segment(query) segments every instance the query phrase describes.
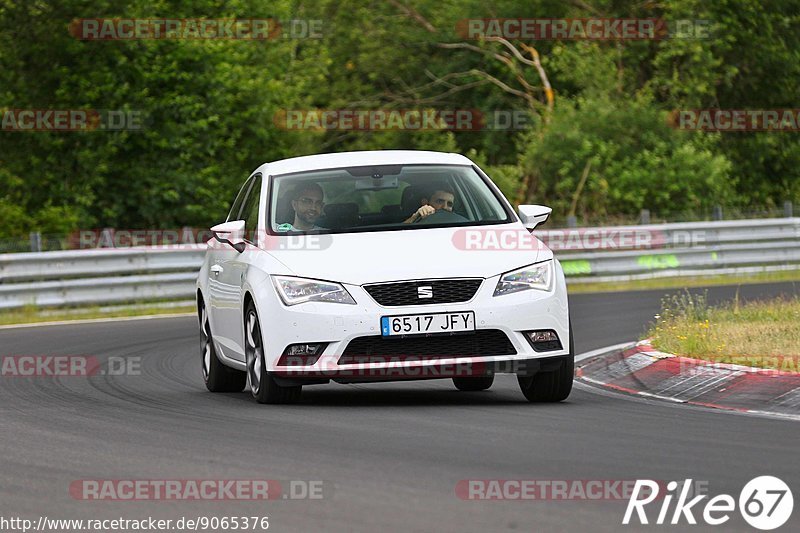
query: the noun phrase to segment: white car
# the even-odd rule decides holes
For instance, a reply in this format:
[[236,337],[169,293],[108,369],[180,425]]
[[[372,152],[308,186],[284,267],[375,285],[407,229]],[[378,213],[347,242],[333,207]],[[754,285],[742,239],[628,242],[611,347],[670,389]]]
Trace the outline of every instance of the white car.
[[197,301],[201,330],[203,376],[209,391],[241,391],[246,387],[261,404],[297,402],[303,385],[334,382],[345,383],[450,378],[460,391],[488,390],[496,373],[516,373],[524,396],[532,402],[557,402],[567,398],[573,385],[574,353],[564,273],[554,254],[529,232],[548,218],[551,208],[521,204],[518,216],[491,179],[467,158],[456,154],[416,151],[368,151],[298,157],[260,165],[246,181],[235,199],[226,222],[215,226],[197,282]]

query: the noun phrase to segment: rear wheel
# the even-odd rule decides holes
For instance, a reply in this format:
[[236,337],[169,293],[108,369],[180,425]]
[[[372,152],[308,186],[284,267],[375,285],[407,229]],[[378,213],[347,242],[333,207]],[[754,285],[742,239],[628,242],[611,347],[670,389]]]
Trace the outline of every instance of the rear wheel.
[[245,385],[246,373],[226,366],[219,361],[215,350],[211,330],[210,322],[207,310],[202,299],[198,302],[199,312],[201,347],[202,374],[207,389],[212,392],[241,392]]
[[482,377],[454,377],[453,382],[456,388],[461,391],[480,391],[488,389],[492,386],[494,380],[494,376],[486,376]]
[[572,389],[574,372],[574,345],[571,325],[570,324],[569,340],[570,354],[562,358],[562,363],[556,371],[538,372],[532,376],[518,376],[518,381],[522,392],[528,401],[537,403],[550,402],[559,402],[565,400],[569,395]]
[[247,369],[247,383],[253,397],[260,403],[277,404],[298,402],[301,395],[302,386],[281,386],[277,384],[274,378],[267,370],[263,341],[258,316],[253,303],[249,302],[245,315],[245,350]]

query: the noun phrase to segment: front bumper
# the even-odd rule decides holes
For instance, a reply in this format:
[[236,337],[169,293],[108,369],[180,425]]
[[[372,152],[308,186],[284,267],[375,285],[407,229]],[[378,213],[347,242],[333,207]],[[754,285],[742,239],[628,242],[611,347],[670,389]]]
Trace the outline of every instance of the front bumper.
[[[311,302],[287,307],[281,302],[270,283],[263,284],[257,299],[265,340],[268,370],[279,376],[316,379],[359,380],[418,379],[501,373],[527,373],[538,370],[540,364],[529,361],[553,359],[569,354],[569,317],[566,289],[562,276],[557,277],[550,291],[531,290],[495,297],[493,293],[499,276],[484,280],[473,299],[463,303],[390,307],[381,306],[360,286],[344,285],[358,305]],[[404,360],[389,358],[381,362],[338,364],[349,342],[359,337],[380,335],[380,320],[382,316],[474,311],[476,329],[490,329],[502,331],[508,338],[516,353],[476,357],[452,357],[431,359],[410,357]],[[328,343],[313,366],[278,366],[279,359],[288,345],[299,343]],[[561,340],[562,350],[535,352],[522,331],[553,329]]]

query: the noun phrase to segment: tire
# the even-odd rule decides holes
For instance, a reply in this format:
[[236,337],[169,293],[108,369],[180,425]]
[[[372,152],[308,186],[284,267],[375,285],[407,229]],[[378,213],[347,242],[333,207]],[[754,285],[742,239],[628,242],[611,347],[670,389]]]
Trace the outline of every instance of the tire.
[[212,335],[209,317],[203,301],[201,297],[198,301],[198,313],[200,324],[201,354],[201,366],[203,378],[207,389],[212,392],[241,392],[245,386],[246,378],[246,373],[229,367],[220,362],[215,350]]
[[574,345],[571,325],[570,324],[569,340],[570,352],[568,356],[564,356],[561,365],[557,370],[545,372],[538,372],[532,376],[518,376],[518,381],[523,394],[529,402],[538,403],[546,403],[561,402],[568,397],[572,389],[574,373]]
[[287,404],[299,402],[301,396],[302,386],[281,386],[277,384],[273,376],[266,370],[267,366],[265,359],[263,338],[260,327],[260,322],[253,302],[249,302],[244,315],[245,341],[245,352],[247,368],[247,385],[252,395],[258,403],[267,404]]
[[488,389],[492,386],[495,377],[493,376],[473,377],[458,377],[452,378],[455,386],[459,391],[480,391]]

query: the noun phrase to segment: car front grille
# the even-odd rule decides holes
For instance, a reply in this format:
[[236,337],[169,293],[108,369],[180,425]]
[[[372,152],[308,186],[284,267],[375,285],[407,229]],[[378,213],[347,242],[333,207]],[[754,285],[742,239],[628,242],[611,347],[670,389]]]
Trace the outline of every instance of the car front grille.
[[508,355],[515,355],[517,352],[506,334],[499,330],[491,329],[480,329],[472,333],[448,335],[399,337],[365,336],[355,338],[348,344],[338,362],[338,365],[363,363],[394,362],[413,360],[427,360],[460,357],[470,357]]
[[[435,304],[454,303],[469,301],[475,295],[483,280],[479,278],[471,278],[469,279],[443,279],[423,280],[365,285],[364,288],[378,304],[388,307]],[[429,293],[430,297],[423,297]]]

